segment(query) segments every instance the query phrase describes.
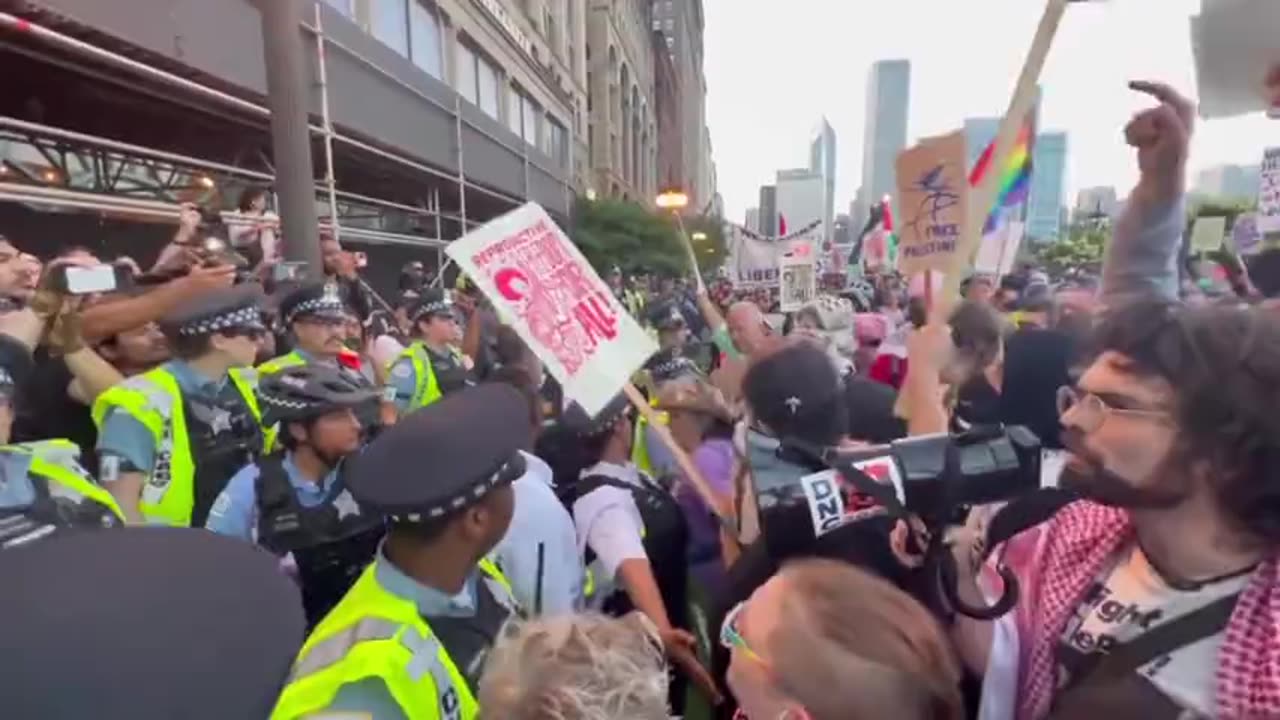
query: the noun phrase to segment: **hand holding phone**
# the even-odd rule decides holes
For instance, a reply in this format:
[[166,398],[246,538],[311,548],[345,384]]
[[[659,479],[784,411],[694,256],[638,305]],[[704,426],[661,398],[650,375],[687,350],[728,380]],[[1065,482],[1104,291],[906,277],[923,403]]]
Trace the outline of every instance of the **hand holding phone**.
[[66,295],[83,295],[118,291],[133,286],[133,275],[129,266],[124,264],[103,264],[87,266],[80,266],[68,264],[59,264],[50,268],[49,288],[55,292]]

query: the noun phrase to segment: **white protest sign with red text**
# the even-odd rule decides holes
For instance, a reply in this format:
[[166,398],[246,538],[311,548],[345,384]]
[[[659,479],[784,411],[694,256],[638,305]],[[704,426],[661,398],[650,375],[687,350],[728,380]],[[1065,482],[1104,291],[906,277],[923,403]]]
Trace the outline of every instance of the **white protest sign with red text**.
[[501,320],[517,331],[563,388],[566,396],[578,402],[590,415],[598,414],[657,348],[655,343],[623,308],[577,248],[541,207],[531,202],[484,225],[447,246],[445,252],[490,300]]

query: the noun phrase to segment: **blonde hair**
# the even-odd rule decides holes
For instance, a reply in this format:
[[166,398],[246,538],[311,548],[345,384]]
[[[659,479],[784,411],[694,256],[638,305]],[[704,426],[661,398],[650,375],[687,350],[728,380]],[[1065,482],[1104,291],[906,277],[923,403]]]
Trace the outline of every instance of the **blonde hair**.
[[478,691],[481,720],[668,720],[668,682],[664,659],[656,637],[656,628],[637,612],[619,620],[591,613],[509,622],[503,629],[488,658]]
[[779,574],[786,583],[780,609],[781,616],[792,619],[771,632],[763,654],[771,659],[778,689],[804,706],[812,720],[844,720],[862,717],[892,717],[902,720],[959,720],[963,717],[959,666],[936,620],[919,603],[890,584],[848,564],[824,559],[808,559],[787,564]]

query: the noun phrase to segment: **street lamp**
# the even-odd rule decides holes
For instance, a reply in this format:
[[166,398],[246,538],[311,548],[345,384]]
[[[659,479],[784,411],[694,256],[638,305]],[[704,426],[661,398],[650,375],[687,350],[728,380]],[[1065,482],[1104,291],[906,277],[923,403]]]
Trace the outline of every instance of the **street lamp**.
[[658,208],[671,211],[677,213],[687,207],[689,202],[688,195],[678,188],[665,189],[656,197],[655,202]]
[[696,231],[690,235],[691,239],[699,242],[707,240],[707,234],[700,231]]

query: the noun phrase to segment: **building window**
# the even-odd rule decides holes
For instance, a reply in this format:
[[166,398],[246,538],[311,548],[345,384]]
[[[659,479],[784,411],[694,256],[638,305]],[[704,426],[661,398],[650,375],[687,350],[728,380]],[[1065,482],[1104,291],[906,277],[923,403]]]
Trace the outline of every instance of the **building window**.
[[510,130],[518,137],[522,137],[523,103],[523,97],[520,91],[514,86],[507,87],[507,124]]
[[476,55],[477,64],[478,104],[483,111],[495,120],[499,119],[500,87],[498,70],[495,65],[482,56]]
[[460,40],[456,45],[456,58],[454,78],[454,86],[458,93],[464,98],[472,103],[477,105],[476,62],[476,55]]
[[403,56],[408,56],[408,5],[406,0],[373,0],[370,7],[371,17],[371,32],[373,36]]
[[527,97],[522,98],[523,106],[523,129],[522,136],[525,142],[536,147],[538,146],[539,130],[539,118],[542,112],[538,104]]
[[354,4],[356,0],[325,0],[328,5],[343,15],[349,18],[354,18],[355,12]]
[[563,166],[567,161],[567,132],[566,127],[551,115],[546,115],[546,144],[543,149],[554,161]]
[[437,78],[442,78],[441,32],[437,17],[418,0],[410,0],[409,23],[410,47],[411,59],[418,67]]

